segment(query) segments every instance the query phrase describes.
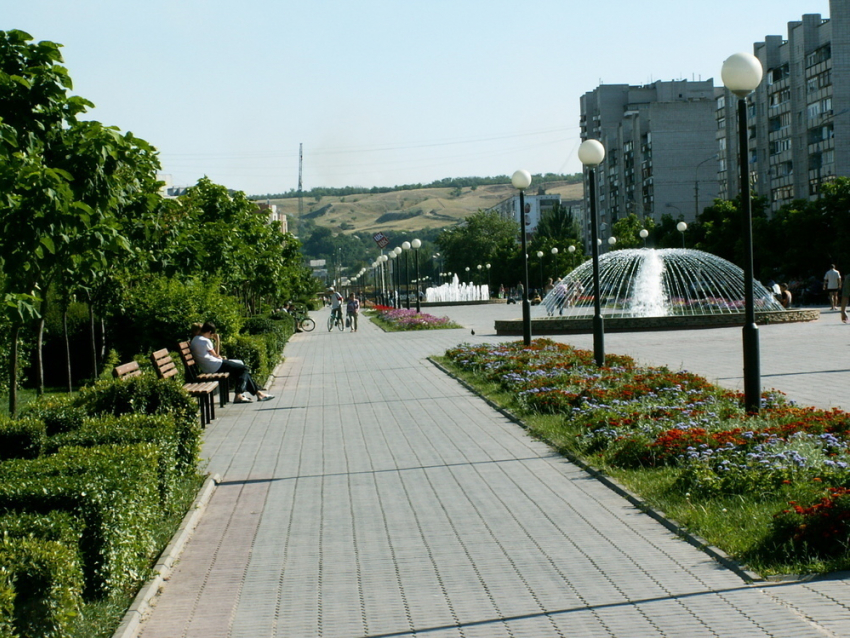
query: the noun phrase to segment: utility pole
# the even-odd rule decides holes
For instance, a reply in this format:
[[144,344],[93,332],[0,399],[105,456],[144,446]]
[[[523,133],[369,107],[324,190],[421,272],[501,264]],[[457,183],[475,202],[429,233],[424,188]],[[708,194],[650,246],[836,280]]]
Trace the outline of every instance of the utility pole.
[[302,217],[304,212],[303,207],[303,185],[302,181],[303,167],[303,143],[299,143],[299,164],[298,187],[298,209],[299,219]]

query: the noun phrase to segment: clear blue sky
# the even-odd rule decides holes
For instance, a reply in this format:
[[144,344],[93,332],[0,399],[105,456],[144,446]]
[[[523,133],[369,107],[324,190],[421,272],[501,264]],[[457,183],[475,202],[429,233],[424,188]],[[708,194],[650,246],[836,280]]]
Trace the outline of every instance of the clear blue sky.
[[752,52],[752,43],[770,35],[787,36],[787,24],[810,12],[829,17],[829,0],[652,0],[638,1],[498,0],[317,0],[298,2],[281,0],[0,0],[0,30],[22,29],[38,40],[59,41],[77,93],[96,103],[89,117],[141,136],[160,150],[163,169],[177,185],[190,185],[204,175],[221,184],[255,195],[297,188],[299,142],[304,144],[304,186],[389,186],[452,177],[510,174],[519,167],[538,172],[578,172],[579,97],[602,83],[644,84],[657,80],[718,78],[723,59],[738,51]]

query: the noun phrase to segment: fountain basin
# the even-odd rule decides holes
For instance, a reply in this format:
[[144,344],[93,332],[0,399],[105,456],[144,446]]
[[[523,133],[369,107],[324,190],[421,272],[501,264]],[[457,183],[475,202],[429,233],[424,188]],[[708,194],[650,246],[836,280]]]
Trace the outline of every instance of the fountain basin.
[[[604,332],[622,332],[706,329],[711,328],[744,326],[744,312],[736,313],[689,315],[676,315],[652,317],[604,317]],[[584,317],[534,317],[531,323],[532,335],[584,334],[592,332],[592,316],[588,315]],[[817,309],[802,308],[786,310],[756,312],[756,324],[763,325],[814,321],[819,319],[821,312]],[[522,335],[522,320],[520,319],[495,320],[496,335],[504,336]]]

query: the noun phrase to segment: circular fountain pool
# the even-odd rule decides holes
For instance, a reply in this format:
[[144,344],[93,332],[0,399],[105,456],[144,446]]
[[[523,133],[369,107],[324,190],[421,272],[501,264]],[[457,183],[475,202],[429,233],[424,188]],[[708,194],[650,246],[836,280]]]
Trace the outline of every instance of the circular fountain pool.
[[[743,325],[744,299],[744,274],[739,267],[715,255],[693,249],[623,249],[602,255],[599,260],[601,308],[606,331],[652,330],[716,327],[727,325]],[[590,331],[593,312],[592,260],[588,260],[567,275],[545,297],[540,305],[533,308],[535,334],[549,334]],[[770,291],[758,282],[754,282],[755,307],[758,323],[767,323],[815,320],[820,315],[817,310],[784,310]],[[521,323],[513,320],[496,323],[497,334],[521,334]]]

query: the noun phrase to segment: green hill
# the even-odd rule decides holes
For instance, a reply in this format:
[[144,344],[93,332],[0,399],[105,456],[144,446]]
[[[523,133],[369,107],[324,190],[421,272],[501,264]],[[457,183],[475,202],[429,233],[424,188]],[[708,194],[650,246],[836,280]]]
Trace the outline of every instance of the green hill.
[[[328,227],[335,233],[355,234],[393,231],[397,233],[423,229],[434,229],[454,225],[476,211],[489,208],[515,195],[517,191],[508,184],[467,187],[426,188],[397,190],[379,193],[366,193],[343,196],[303,196],[303,220],[310,220],[319,226]],[[582,184],[565,181],[544,183],[543,187],[545,194],[560,194],[564,205],[569,206],[579,204],[582,198]],[[290,217],[290,230],[297,234],[299,226],[299,200],[295,197],[273,198],[269,200]],[[539,187],[532,186],[528,194],[539,194]]]

